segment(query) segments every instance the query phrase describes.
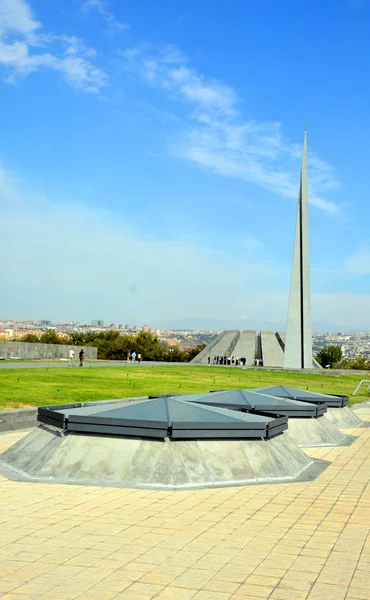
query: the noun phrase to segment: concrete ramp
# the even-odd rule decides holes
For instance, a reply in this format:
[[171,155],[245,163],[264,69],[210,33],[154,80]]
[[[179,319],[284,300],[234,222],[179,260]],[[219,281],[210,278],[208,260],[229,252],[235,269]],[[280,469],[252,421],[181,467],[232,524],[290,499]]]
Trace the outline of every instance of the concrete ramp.
[[[300,447],[329,446],[345,445],[352,439],[348,436],[345,436],[325,415],[319,418],[295,418],[289,419],[288,426],[288,430],[283,434]],[[332,409],[335,410],[342,410],[340,409]]]
[[283,349],[276,335],[273,331],[261,331],[260,337],[261,341],[261,348],[263,364],[264,367],[283,367],[284,360],[284,356]]
[[42,425],[36,428],[2,455],[0,462],[25,479],[34,481],[117,486],[162,489],[181,489],[293,480],[314,463],[295,443],[284,434],[268,441],[260,440],[219,440],[159,441],[69,433],[63,434],[51,427]]
[[256,345],[256,331],[250,330],[246,330],[241,332],[240,336],[234,348],[233,353],[234,356],[239,358],[246,357],[246,366],[253,366],[254,364],[255,353]]
[[190,362],[196,364],[208,364],[208,357],[210,354],[214,354],[214,352],[212,352],[212,349],[219,344],[224,337],[227,332],[228,331],[222,331],[217,337],[208,344],[207,345],[198,355],[193,358]]
[[238,330],[228,330],[223,332],[213,341],[214,343],[209,344],[204,350],[191,361],[192,363],[201,364],[208,364],[208,356],[212,357],[213,355],[218,356],[229,356],[234,353],[234,349],[239,337],[240,333]]

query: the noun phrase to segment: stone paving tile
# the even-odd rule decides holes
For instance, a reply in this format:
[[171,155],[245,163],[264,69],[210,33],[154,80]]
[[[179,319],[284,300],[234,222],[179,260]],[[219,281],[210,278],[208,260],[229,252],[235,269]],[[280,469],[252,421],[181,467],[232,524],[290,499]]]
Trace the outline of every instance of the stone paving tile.
[[[370,429],[350,430],[357,440],[350,446],[306,449],[309,455],[329,461],[330,465],[315,481],[307,482],[175,492],[17,482],[0,477],[0,598],[23,600],[202,600],[368,600],[370,596]],[[25,431],[0,435],[0,449],[4,450],[23,436]]]

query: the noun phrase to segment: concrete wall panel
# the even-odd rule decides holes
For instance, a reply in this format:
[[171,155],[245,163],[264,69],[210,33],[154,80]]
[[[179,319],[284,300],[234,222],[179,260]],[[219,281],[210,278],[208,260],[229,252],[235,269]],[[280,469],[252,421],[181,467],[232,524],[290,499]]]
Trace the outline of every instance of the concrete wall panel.
[[[58,344],[47,344],[37,343],[0,341],[0,357],[8,359],[12,357],[17,357],[22,359],[41,360],[68,358],[68,354],[71,347],[70,345]],[[77,360],[79,351],[83,348],[85,353],[85,359],[93,360],[97,359],[97,347],[79,346],[73,346],[75,351],[75,360]]]

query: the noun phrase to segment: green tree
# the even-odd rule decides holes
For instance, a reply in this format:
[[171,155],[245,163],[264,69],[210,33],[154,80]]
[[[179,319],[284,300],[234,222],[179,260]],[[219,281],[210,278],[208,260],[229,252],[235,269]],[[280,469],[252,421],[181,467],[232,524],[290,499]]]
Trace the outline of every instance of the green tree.
[[337,363],[339,363],[342,358],[342,352],[340,347],[331,345],[321,349],[317,354],[316,358],[320,365],[325,368],[329,365],[331,369]]
[[147,332],[140,332],[136,337],[134,341],[134,348],[137,354],[140,353],[143,360],[156,361],[164,360],[163,355],[164,352],[167,347],[163,347],[157,336],[153,336],[153,335]]
[[48,330],[42,334],[40,339],[29,335],[21,341],[32,341],[45,343],[64,344],[78,346],[92,346],[97,347],[97,355],[98,359],[116,360],[126,360],[128,352],[135,352],[142,355],[142,360],[149,361],[161,361],[188,362],[204,348],[205,344],[198,345],[197,348],[190,350],[182,350],[177,346],[171,346],[166,342],[158,340],[158,337],[147,332],[141,332],[136,335],[130,334],[121,336],[118,331],[91,332],[74,332],[68,337],[63,338],[59,337],[58,333],[52,330]]
[[189,362],[203,350],[206,346],[205,342],[201,344],[197,345],[197,347],[189,350],[185,351],[185,358],[184,362]]
[[358,370],[369,370],[369,362],[366,358],[361,356],[357,356],[355,360],[349,363],[349,367],[347,368]]
[[41,336],[39,340],[40,343],[53,344],[69,344],[70,340],[66,338],[61,338],[56,331],[52,330],[46,330]]
[[86,345],[86,336],[84,333],[80,332],[74,332],[70,334],[70,343],[71,345],[80,346]]
[[33,334],[25,334],[25,335],[21,337],[19,341],[24,342],[37,343],[39,342],[39,338],[37,335]]

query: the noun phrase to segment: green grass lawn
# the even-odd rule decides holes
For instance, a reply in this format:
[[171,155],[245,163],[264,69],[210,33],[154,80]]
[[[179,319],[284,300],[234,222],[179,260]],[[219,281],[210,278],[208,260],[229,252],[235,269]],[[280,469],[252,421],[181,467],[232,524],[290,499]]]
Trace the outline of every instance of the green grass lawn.
[[[354,374],[336,376],[270,372],[266,371],[230,369],[225,368],[194,366],[176,367],[160,366],[146,367],[101,367],[67,368],[7,369],[0,369],[0,408],[4,409],[67,403],[140,396],[156,393],[190,393],[205,392],[212,389],[251,388],[282,384],[318,392],[350,395],[363,376]],[[359,394],[350,398],[351,403],[365,401],[369,396],[365,383]]]

